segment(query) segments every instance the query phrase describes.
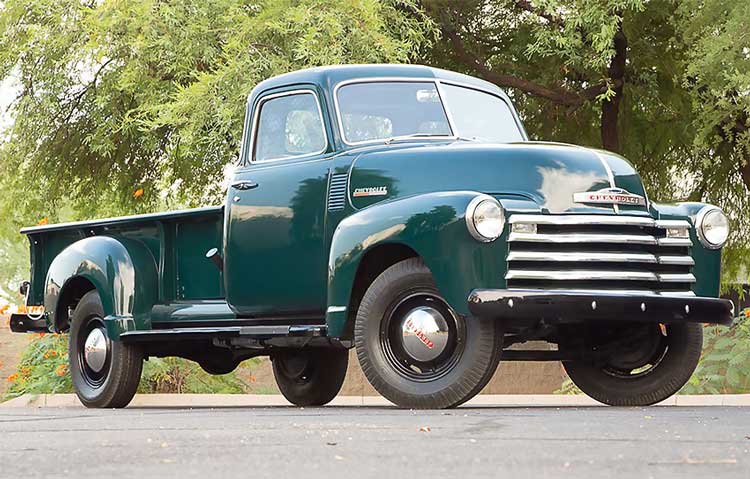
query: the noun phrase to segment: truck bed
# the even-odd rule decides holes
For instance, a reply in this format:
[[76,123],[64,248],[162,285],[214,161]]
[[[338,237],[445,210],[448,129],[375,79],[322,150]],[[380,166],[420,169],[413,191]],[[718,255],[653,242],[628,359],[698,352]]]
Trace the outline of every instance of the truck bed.
[[220,299],[224,297],[223,275],[214,264],[205,258],[206,251],[212,248],[222,248],[223,206],[184,210],[31,227],[20,230],[29,237],[32,265],[29,304],[42,304],[47,272],[53,259],[67,247],[79,240],[93,236],[105,236],[126,238],[142,242],[153,255],[159,277],[159,303],[208,299]]

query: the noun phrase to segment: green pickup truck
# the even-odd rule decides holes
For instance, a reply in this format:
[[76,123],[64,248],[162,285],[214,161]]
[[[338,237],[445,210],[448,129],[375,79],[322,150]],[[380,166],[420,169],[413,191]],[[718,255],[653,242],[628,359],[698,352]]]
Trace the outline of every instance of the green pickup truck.
[[[652,203],[631,163],[611,152],[563,144],[530,141],[507,95],[494,85],[469,76],[422,66],[357,65],[317,68],[285,74],[260,83],[250,94],[239,158],[223,206],[26,228],[21,231],[30,241],[31,278],[20,287],[30,305],[44,312],[13,315],[10,322],[14,332],[69,332],[70,373],[79,398],[88,407],[125,407],[136,392],[144,359],[173,355],[194,360],[210,374],[228,374],[244,359],[269,355],[280,391],[294,405],[323,405],[335,397],[343,383],[352,346],[369,382],[397,406],[412,408],[453,408],[479,393],[494,373],[500,360],[560,360],[576,386],[595,399],[610,405],[651,405],[677,392],[691,376],[701,355],[702,323],[730,324],[734,315],[732,302],[718,298],[721,249],[729,234],[727,218],[718,207],[699,203]],[[523,348],[528,341],[548,341],[549,349]]]

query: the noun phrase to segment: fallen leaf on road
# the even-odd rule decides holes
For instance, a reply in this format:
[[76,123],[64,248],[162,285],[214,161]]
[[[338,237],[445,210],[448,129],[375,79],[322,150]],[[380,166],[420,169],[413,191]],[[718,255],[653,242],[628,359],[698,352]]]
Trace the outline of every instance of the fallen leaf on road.
[[419,428],[419,432],[430,432],[431,430],[432,429],[428,426],[423,426]]
[[333,446],[337,445],[337,443],[335,442],[326,442],[326,445]]

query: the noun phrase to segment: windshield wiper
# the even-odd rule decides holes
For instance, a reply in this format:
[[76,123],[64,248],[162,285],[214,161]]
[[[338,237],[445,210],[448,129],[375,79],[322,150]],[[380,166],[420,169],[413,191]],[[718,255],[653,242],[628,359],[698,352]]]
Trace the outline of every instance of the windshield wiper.
[[474,142],[479,140],[472,138],[458,136],[432,133],[431,133],[414,133],[412,134],[395,136],[387,139],[385,141],[386,144],[390,144],[394,142],[399,141],[421,138],[426,138],[437,137],[454,140]]

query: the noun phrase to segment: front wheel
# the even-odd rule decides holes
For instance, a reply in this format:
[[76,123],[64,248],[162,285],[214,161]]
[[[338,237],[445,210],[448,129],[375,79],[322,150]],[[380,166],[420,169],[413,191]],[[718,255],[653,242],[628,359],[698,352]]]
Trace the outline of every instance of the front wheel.
[[322,406],[331,401],[339,392],[345,379],[348,363],[348,349],[321,348],[296,351],[292,350],[278,353],[271,356],[274,376],[281,393],[291,403],[298,406]]
[[69,343],[69,361],[71,378],[78,398],[84,406],[92,408],[121,408],[127,406],[135,394],[140,380],[143,359],[142,352],[139,347],[118,341],[112,341],[108,336],[103,318],[104,314],[100,298],[96,290],[85,294],[76,307],[72,316]]
[[502,337],[496,322],[458,315],[441,296],[434,283],[431,273],[420,259],[412,258],[400,262],[385,270],[370,286],[363,297],[357,315],[354,332],[357,354],[362,370],[373,387],[383,396],[400,407],[419,409],[455,407],[472,398],[488,383],[497,366]]
[[702,347],[702,325],[697,323],[663,324],[644,324],[629,326],[595,328],[591,332],[595,348],[609,352],[597,359],[587,360],[563,361],[563,365],[572,382],[590,397],[605,404],[616,406],[647,406],[663,401],[680,390],[693,374],[701,355]]

